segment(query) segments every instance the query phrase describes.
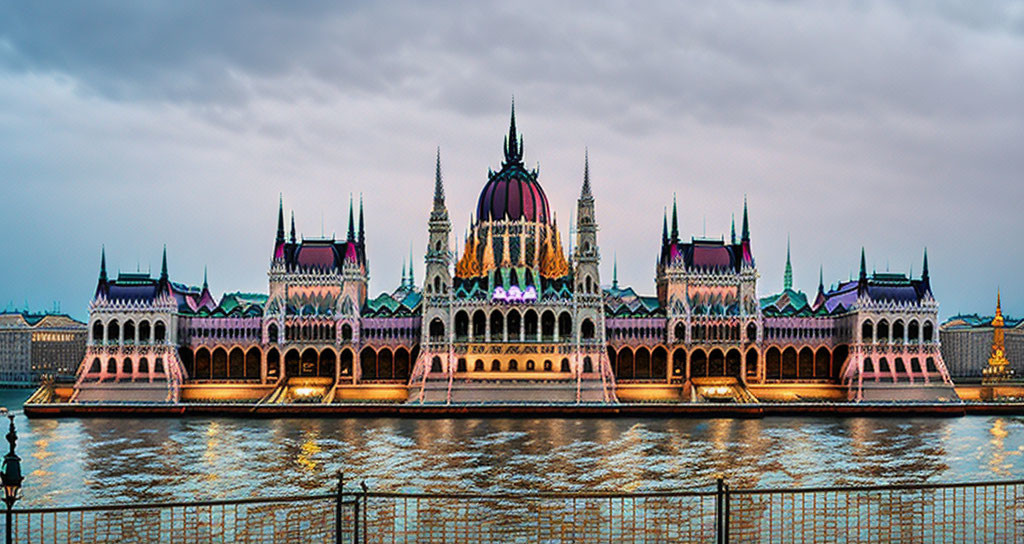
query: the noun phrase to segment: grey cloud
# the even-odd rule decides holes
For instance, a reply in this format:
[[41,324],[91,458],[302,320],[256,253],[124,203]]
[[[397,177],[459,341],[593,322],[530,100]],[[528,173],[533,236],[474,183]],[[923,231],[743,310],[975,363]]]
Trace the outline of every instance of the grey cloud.
[[[792,232],[798,284],[812,291],[821,260],[828,278],[846,278],[863,244],[878,267],[919,268],[920,249],[929,244],[945,312],[968,308],[1011,270],[1024,267],[1024,254],[1003,250],[993,237],[1024,228],[1012,203],[1021,199],[1024,66],[1024,14],[1012,2],[815,4],[775,2],[557,4],[542,2],[441,4],[408,2],[362,3],[189,2],[56,4],[7,2],[0,8],[0,167],[20,188],[10,196],[19,213],[0,220],[12,249],[26,258],[0,282],[0,303],[21,299],[20,289],[85,305],[99,242],[108,241],[129,266],[168,239],[173,260],[196,280],[205,261],[226,289],[262,289],[266,248],[278,192],[297,210],[301,230],[319,234],[322,210],[326,231],[343,231],[348,192],[367,192],[375,291],[390,287],[410,240],[422,244],[434,145],[441,144],[456,232],[462,232],[487,168],[497,166],[510,94],[517,94],[528,160],[542,162],[542,180],[564,224],[578,188],[584,145],[590,146],[606,267],[618,250],[622,280],[649,292],[662,208],[677,191],[684,203],[684,231],[699,234],[706,215],[709,234],[727,232],[729,215],[739,211],[744,193],[749,194],[764,294],[779,287],[786,232]],[[36,275],[56,246],[73,248],[59,275]],[[48,223],[23,229],[44,216]]]

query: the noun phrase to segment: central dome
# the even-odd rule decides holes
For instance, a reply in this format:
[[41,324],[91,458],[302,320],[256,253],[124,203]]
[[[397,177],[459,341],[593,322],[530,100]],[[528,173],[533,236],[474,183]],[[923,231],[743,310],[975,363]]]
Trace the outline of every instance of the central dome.
[[537,181],[537,171],[527,171],[522,162],[523,148],[521,135],[517,137],[513,102],[509,135],[505,141],[504,148],[505,160],[500,171],[490,173],[489,178],[479,197],[477,211],[478,220],[485,221],[502,220],[540,222],[545,223],[549,221],[550,211],[546,195]]

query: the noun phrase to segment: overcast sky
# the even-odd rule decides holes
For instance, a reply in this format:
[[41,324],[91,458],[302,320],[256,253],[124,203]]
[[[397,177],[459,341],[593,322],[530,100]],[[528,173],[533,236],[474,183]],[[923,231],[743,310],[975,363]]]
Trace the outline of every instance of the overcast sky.
[[762,297],[781,289],[787,235],[791,236],[795,285],[813,293],[821,265],[827,284],[856,275],[861,245],[866,247],[869,269],[920,273],[923,248],[928,248],[933,286],[944,318],[958,312],[990,312],[999,285],[1009,314],[1024,315],[1024,255],[1019,238],[1024,228],[1024,9],[1019,2],[790,3],[786,2],[625,2],[596,9],[593,2],[559,7],[546,2],[401,3],[179,2],[0,2],[0,174],[2,181],[0,304],[45,309],[56,303],[82,319],[96,283],[101,245],[105,243],[110,270],[159,270],[160,249],[166,243],[172,280],[198,285],[206,265],[214,294],[239,290],[265,293],[280,193],[304,236],[345,235],[349,194],[364,194],[373,294],[396,287],[411,242],[420,281],[437,145],[441,150],[448,205],[460,241],[489,168],[498,168],[513,93],[528,165],[540,164],[540,180],[565,232],[582,180],[584,149],[588,148],[598,215],[604,284],[609,282],[616,253],[621,283],[651,294],[664,207],[677,195],[683,235],[728,236],[730,217],[749,199],[752,241]]

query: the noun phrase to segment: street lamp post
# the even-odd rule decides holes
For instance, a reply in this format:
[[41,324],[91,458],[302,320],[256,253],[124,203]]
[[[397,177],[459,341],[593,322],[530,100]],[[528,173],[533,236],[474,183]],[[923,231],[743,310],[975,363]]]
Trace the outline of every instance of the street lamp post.
[[14,422],[15,415],[9,413],[8,417],[10,421],[9,432],[5,435],[11,449],[4,457],[0,471],[0,479],[2,483],[4,495],[3,500],[6,505],[6,544],[13,544],[13,530],[12,523],[13,519],[12,510],[15,503],[20,498],[21,486],[23,479],[20,464],[20,459],[15,452],[17,437]]

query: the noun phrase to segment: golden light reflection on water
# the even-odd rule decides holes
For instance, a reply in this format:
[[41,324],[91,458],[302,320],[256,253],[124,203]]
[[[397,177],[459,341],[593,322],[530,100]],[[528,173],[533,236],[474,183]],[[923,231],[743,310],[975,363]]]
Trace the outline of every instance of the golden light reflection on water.
[[49,442],[44,439],[39,439],[34,442],[36,449],[35,453],[33,451],[32,457],[36,459],[42,461],[54,454],[45,448],[49,448]]
[[990,441],[991,449],[989,456],[988,466],[992,473],[1001,476],[1006,476],[1011,475],[1011,465],[1008,461],[1008,457],[1020,455],[1020,450],[1012,451],[1006,451],[1005,440],[1010,433],[1006,428],[1006,420],[1002,418],[995,418],[992,423],[989,432],[992,437]]
[[300,450],[296,458],[296,464],[306,471],[311,473],[316,471],[318,463],[314,458],[322,451],[321,447],[317,442],[319,433],[316,431],[308,431],[304,433],[303,440],[300,446]]

